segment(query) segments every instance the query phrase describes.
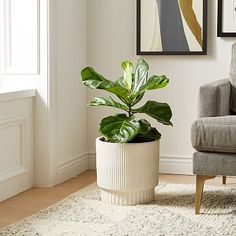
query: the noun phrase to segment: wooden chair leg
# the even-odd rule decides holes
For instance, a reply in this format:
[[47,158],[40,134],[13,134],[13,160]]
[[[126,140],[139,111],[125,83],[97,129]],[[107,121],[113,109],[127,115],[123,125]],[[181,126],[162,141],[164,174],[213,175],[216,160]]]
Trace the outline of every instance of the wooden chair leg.
[[226,181],[227,177],[226,176],[222,176],[223,184],[226,185]]
[[195,204],[195,214],[199,214],[200,213],[200,209],[201,205],[203,192],[205,180],[215,178],[215,176],[198,175],[196,177],[196,187]]

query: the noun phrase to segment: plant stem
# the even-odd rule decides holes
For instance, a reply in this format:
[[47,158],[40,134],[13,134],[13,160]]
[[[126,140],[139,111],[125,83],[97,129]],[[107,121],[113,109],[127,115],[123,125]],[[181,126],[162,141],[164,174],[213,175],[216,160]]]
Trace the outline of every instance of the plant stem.
[[131,112],[131,105],[128,105],[129,109],[128,111],[129,117],[130,118],[133,114]]

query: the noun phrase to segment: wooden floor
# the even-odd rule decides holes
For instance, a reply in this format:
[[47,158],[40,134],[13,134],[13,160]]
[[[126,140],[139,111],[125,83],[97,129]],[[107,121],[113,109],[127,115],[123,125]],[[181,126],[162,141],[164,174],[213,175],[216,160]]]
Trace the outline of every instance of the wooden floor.
[[[59,185],[52,188],[33,188],[17,195],[5,201],[0,203],[0,227],[13,223],[28,216],[57,202],[74,192],[79,190],[96,181],[96,175],[95,171],[86,171],[80,175],[73,178]],[[177,183],[181,183],[190,184],[195,183],[195,176],[173,175],[160,175],[160,182]],[[222,181],[220,177],[215,178],[215,179],[207,181],[206,185],[207,184],[214,185],[221,185]],[[227,178],[227,185],[236,186],[236,178]]]

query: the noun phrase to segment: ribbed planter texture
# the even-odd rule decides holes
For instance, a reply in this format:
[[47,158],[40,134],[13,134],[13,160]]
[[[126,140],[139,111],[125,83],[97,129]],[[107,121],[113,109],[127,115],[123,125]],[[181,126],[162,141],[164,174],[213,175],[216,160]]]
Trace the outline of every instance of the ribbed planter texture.
[[141,143],[111,143],[102,141],[98,137],[96,140],[96,156],[97,178],[97,183],[101,190],[101,198],[103,202],[118,205],[133,205],[143,203],[148,203],[154,199],[154,188],[158,185],[159,167],[159,140],[151,142]]

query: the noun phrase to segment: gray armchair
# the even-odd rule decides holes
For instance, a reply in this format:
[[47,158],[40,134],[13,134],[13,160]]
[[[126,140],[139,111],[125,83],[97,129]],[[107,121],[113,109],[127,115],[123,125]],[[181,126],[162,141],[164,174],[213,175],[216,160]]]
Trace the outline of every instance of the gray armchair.
[[232,47],[232,55],[230,79],[220,80],[200,87],[199,102],[199,116],[200,118],[193,123],[191,131],[191,137],[192,145],[196,151],[193,157],[193,172],[196,176],[195,213],[199,215],[205,180],[213,178],[217,175],[223,176],[223,184],[226,184],[226,176],[236,176],[236,99],[236,42]]

